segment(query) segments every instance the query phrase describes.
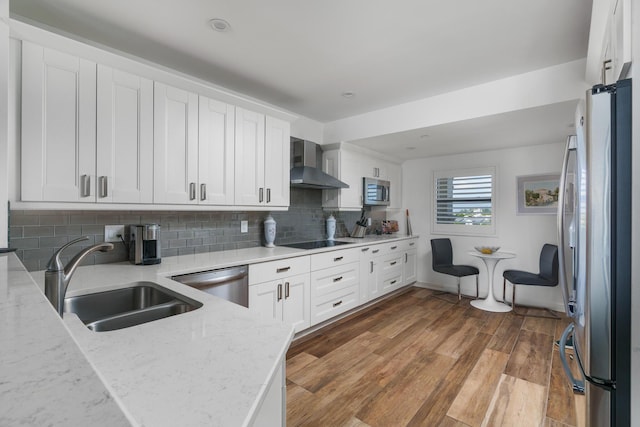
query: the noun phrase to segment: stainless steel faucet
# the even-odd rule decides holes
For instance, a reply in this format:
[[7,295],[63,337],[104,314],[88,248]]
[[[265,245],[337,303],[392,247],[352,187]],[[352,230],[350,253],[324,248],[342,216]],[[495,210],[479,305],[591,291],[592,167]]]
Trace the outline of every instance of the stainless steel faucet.
[[98,251],[106,252],[115,248],[112,243],[103,242],[86,248],[82,250],[73,257],[65,267],[60,260],[61,253],[68,247],[76,243],[90,239],[85,236],[74,240],[64,245],[52,256],[47,265],[45,273],[45,295],[62,318],[64,307],[64,301],[68,285],[72,276],[82,259],[91,253]]

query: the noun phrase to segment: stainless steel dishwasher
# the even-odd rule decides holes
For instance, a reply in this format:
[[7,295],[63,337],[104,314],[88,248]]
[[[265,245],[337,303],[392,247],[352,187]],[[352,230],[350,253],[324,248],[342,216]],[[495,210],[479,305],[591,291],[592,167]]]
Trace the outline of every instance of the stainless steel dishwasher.
[[248,265],[239,266],[201,272],[172,276],[171,279],[200,290],[248,308]]

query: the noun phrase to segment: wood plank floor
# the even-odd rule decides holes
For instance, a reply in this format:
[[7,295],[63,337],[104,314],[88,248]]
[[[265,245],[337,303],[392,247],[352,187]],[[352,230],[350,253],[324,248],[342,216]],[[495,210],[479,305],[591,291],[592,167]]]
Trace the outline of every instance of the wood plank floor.
[[413,287],[406,292],[381,302],[293,343],[287,355],[287,426],[294,426],[531,426],[562,427],[583,425],[584,400],[574,396],[564,376],[558,351],[553,342],[559,338],[568,321],[517,316],[511,313],[490,313],[470,307],[468,298],[457,304],[454,296],[433,297],[431,290]]

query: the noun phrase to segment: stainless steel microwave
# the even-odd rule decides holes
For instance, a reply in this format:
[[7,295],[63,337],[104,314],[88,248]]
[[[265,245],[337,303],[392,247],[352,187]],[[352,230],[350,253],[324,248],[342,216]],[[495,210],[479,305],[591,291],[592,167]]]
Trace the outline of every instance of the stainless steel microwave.
[[363,177],[363,204],[366,206],[388,206],[390,203],[390,182],[388,181],[372,178]]

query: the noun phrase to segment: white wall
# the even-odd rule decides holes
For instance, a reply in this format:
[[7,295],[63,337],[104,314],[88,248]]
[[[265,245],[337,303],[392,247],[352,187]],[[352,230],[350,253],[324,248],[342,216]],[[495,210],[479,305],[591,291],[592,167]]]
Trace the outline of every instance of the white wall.
[[323,132],[324,124],[300,115],[300,117],[291,123],[291,136],[302,139],[312,141],[319,144],[323,144]]
[[[438,157],[406,161],[403,165],[403,204],[410,210],[413,232],[420,236],[418,255],[418,281],[455,291],[456,278],[432,272],[430,238],[450,237],[454,247],[454,263],[476,265],[480,270],[480,294],[485,296],[488,288],[486,268],[481,260],[467,254],[474,246],[481,245],[501,246],[502,250],[517,253],[517,258],[502,261],[496,266],[495,283],[496,296],[502,296],[502,272],[506,269],[517,269],[538,272],[539,253],[544,243],[557,244],[556,215],[516,215],[517,186],[515,177],[523,175],[560,173],[565,142],[552,144]],[[495,237],[435,235],[431,233],[433,171],[483,167],[496,166],[496,184],[495,207],[497,231]],[[543,306],[563,312],[562,294],[559,287],[550,288],[536,287],[527,288],[519,287],[516,301],[528,305]],[[475,282],[473,278],[462,278],[462,292],[471,295],[475,294]],[[510,301],[511,288],[508,288],[507,294]]]

